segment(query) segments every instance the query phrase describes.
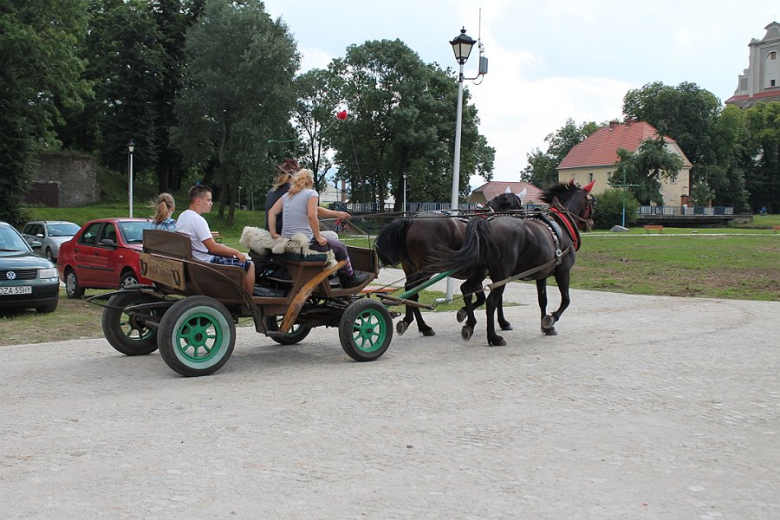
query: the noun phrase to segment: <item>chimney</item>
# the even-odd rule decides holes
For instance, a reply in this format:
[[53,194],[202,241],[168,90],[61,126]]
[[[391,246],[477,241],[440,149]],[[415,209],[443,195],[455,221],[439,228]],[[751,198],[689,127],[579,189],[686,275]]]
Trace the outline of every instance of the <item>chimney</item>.
[[611,120],[609,124],[609,129],[610,131],[614,129],[619,123],[619,121],[617,120]]

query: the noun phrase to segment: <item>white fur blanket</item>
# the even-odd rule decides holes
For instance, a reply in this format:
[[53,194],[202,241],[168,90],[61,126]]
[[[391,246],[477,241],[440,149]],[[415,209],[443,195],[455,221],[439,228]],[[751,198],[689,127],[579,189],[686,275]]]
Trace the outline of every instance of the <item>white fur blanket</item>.
[[329,267],[336,265],[335,255],[331,249],[324,253],[309,248],[309,240],[304,234],[300,233],[295,234],[292,238],[279,237],[275,239],[271,237],[269,231],[260,228],[246,226],[243,231],[239,243],[245,247],[262,255],[270,252],[276,254],[282,254],[286,253],[295,254],[300,254],[304,256],[321,255],[326,254]]

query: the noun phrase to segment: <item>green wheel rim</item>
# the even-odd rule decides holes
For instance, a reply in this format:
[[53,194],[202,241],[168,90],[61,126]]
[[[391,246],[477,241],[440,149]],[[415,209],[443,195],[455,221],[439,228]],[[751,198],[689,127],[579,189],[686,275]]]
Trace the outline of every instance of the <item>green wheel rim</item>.
[[358,315],[353,325],[352,336],[352,340],[355,347],[364,352],[373,352],[381,348],[385,340],[387,333],[387,327],[383,315],[376,310],[372,309],[368,309]]
[[223,332],[221,324],[215,317],[206,313],[197,313],[189,316],[180,326],[175,337],[175,346],[180,357],[184,360],[196,363],[204,363],[209,361],[220,353],[223,342]]

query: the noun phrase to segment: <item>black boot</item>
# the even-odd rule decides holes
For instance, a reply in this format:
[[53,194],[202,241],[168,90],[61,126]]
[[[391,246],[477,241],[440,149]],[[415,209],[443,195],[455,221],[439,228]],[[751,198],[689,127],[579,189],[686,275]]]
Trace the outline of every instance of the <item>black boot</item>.
[[342,288],[349,288],[356,287],[364,283],[369,277],[369,273],[364,273],[357,271],[350,275],[344,275],[340,276],[340,280]]

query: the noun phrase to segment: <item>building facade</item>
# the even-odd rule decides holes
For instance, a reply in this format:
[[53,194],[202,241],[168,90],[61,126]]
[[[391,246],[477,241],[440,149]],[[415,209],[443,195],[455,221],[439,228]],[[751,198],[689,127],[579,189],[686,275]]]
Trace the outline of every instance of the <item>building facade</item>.
[[780,101],[780,23],[773,22],[765,27],[766,33],[762,40],[752,39],[749,45],[749,65],[738,78],[738,84],[733,96],[726,101],[727,104],[732,104],[745,109],[757,102]]
[[[557,168],[560,182],[572,180],[584,186],[596,180],[593,190],[594,194],[602,193],[611,187],[608,181],[611,174],[615,171],[618,158],[617,152],[621,148],[635,153],[644,140],[658,138],[658,132],[653,126],[645,122],[628,121],[624,123],[613,121],[607,126],[601,128],[572,148]],[[690,170],[692,165],[677,143],[669,137],[664,137],[667,150],[680,156],[683,161],[683,166],[674,180],[661,179],[661,192],[665,206],[687,205],[690,192]]]

